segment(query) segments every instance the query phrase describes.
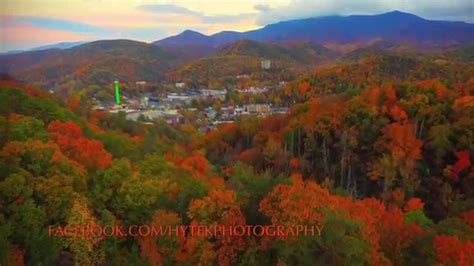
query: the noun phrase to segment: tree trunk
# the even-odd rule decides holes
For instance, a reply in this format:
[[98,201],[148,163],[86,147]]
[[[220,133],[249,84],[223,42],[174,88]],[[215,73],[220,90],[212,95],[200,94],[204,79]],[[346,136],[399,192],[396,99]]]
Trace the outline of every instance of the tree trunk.
[[424,127],[425,119],[424,117],[421,122],[421,126],[420,127],[418,139],[421,139],[422,137]]
[[323,151],[324,167],[325,175],[328,176],[329,176],[329,172],[328,159],[328,154],[326,140],[327,139],[323,138]]

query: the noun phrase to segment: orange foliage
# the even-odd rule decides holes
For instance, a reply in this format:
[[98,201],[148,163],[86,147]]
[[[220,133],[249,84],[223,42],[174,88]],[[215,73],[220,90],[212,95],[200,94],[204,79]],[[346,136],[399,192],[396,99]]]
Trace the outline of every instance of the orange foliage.
[[397,105],[393,105],[390,109],[390,113],[392,117],[395,121],[400,121],[408,119],[408,116],[404,110]]
[[409,124],[402,124],[394,123],[389,125],[388,125],[382,130],[384,137],[388,139],[388,141],[385,146],[395,157],[400,158],[404,158],[414,160],[421,158],[421,152],[422,140],[417,139],[413,132],[413,127]]
[[16,113],[11,113],[10,115],[9,113],[8,119],[12,121],[17,121],[21,120],[24,116]]
[[387,254],[395,260],[402,260],[401,252],[412,244],[416,239],[423,235],[423,231],[416,224],[405,224],[403,212],[397,207],[386,208],[382,202],[374,199],[354,200],[350,198],[331,195],[328,190],[322,188],[313,181],[303,181],[301,175],[292,175],[292,185],[282,184],[278,185],[260,202],[260,211],[271,218],[272,224],[292,225],[303,224],[324,224],[326,220],[327,210],[346,218],[360,221],[363,226],[361,234],[371,245],[370,254],[371,260],[374,265],[382,265],[386,263],[383,253]]
[[225,180],[222,178],[218,176],[214,176],[210,178],[208,183],[212,186],[210,187],[224,189],[226,187]]
[[144,136],[142,135],[135,135],[137,136],[133,136],[132,135],[131,140],[135,142],[139,142],[143,141]]
[[305,81],[303,82],[299,85],[298,90],[300,94],[303,94],[309,90],[310,86],[309,82]]
[[[150,234],[146,236],[139,239],[140,251],[140,256],[144,259],[151,265],[163,265],[163,257],[171,256],[175,252],[169,248],[171,247],[159,247],[157,243],[158,236]],[[166,210],[158,209],[154,213],[150,227],[157,226],[174,226],[180,224],[180,220],[177,214]],[[177,240],[182,242],[184,240],[182,234],[177,236],[169,236],[174,238],[178,237]]]
[[207,161],[203,156],[199,155],[194,155],[189,157],[188,157],[183,160],[180,162],[180,166],[185,169],[197,176],[207,176],[209,171],[209,165]]
[[86,120],[87,127],[93,132],[96,134],[100,135],[105,133],[105,131],[97,125],[97,122],[91,119],[90,118],[87,122]]
[[426,89],[434,89],[436,94],[436,97],[439,99],[443,99],[448,92],[448,90],[440,81],[436,80],[426,80],[422,81],[419,81],[415,84],[421,88]]
[[474,96],[470,96],[470,95],[468,96],[464,96],[456,99],[453,105],[453,108],[459,108],[464,106],[465,107],[474,107]]
[[72,110],[77,110],[78,106],[79,108],[80,96],[78,95],[75,95],[71,96],[68,100],[68,107]]
[[140,254],[141,258],[142,258],[148,262],[151,266],[163,265],[163,259],[159,251],[158,246],[156,242],[156,237],[148,236],[140,239],[139,243],[141,252]]
[[379,87],[372,86],[364,90],[362,94],[363,99],[364,99],[368,102],[369,106],[374,107],[378,106],[378,102],[381,94],[381,91]]
[[[193,200],[189,207],[188,213],[189,217],[193,219],[193,223],[201,224],[234,226],[239,225],[245,225],[245,218],[237,202],[237,197],[234,191],[214,189],[209,192],[209,195],[201,199]],[[210,257],[216,255],[217,265],[231,265],[237,257],[238,252],[243,251],[245,248],[244,236],[232,236],[229,234],[220,234],[214,237],[216,239],[212,246],[210,244],[207,240],[201,239],[201,245],[207,246]],[[192,241],[195,242],[196,238]]]
[[383,90],[387,99],[388,103],[392,104],[393,103],[397,101],[397,97],[395,89],[393,86],[394,85],[389,85],[382,87]]

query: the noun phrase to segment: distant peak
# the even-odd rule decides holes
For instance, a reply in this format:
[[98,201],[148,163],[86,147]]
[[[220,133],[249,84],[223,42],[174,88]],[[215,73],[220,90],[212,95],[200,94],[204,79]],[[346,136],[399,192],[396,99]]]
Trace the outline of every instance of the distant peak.
[[205,36],[205,35],[199,32],[191,30],[186,30],[184,31],[180,34],[185,35],[192,35]]
[[391,14],[408,14],[410,13],[403,12],[399,10],[394,10],[386,13]]
[[412,17],[416,17],[418,16],[409,13],[398,10],[392,10],[394,11],[387,12],[383,14],[380,15],[384,15],[399,16],[407,16]]

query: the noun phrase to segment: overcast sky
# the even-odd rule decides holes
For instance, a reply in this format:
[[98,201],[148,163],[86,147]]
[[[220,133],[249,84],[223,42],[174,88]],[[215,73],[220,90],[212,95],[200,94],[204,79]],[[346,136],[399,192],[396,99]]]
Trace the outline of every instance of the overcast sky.
[[124,38],[150,42],[179,33],[186,29],[196,30],[206,34],[210,34],[225,30],[245,31],[258,28],[270,23],[286,20],[316,16],[362,14],[376,14],[396,10],[412,13],[428,19],[462,21],[474,23],[474,0],[344,0],[276,0],[272,1],[256,0],[240,0],[236,1],[218,0],[112,0],[0,0],[0,52],[35,47],[41,45],[63,42]]

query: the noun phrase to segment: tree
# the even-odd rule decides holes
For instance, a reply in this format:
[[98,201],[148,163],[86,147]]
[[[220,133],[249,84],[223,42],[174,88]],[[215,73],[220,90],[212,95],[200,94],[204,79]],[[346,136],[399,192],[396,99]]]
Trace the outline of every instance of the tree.
[[[245,218],[237,202],[237,197],[234,191],[226,190],[212,189],[207,196],[202,199],[193,200],[190,204],[188,212],[188,216],[192,219],[195,224],[210,225],[219,225],[228,226],[245,225]],[[192,261],[199,260],[204,263],[214,261],[220,265],[230,265],[235,262],[238,256],[246,247],[244,237],[236,236],[232,236],[229,234],[218,234],[213,241],[208,237],[193,239],[191,238],[187,241],[197,241],[197,246],[202,246],[203,250],[199,253],[193,255]],[[206,252],[210,252],[209,261],[203,261]],[[198,250],[193,251],[198,253]]]
[[73,122],[70,121],[63,123],[59,121],[54,121],[48,125],[48,132],[53,140],[57,143],[63,153],[70,158],[82,164],[90,170],[94,170],[109,167],[111,163],[112,157],[109,153],[104,150],[102,143],[96,140],[89,140],[83,136],[81,128]]
[[437,257],[440,263],[444,265],[459,265],[468,266],[474,264],[474,241],[461,241],[456,237],[447,236],[443,235],[435,236],[434,244],[434,248],[436,252]]

